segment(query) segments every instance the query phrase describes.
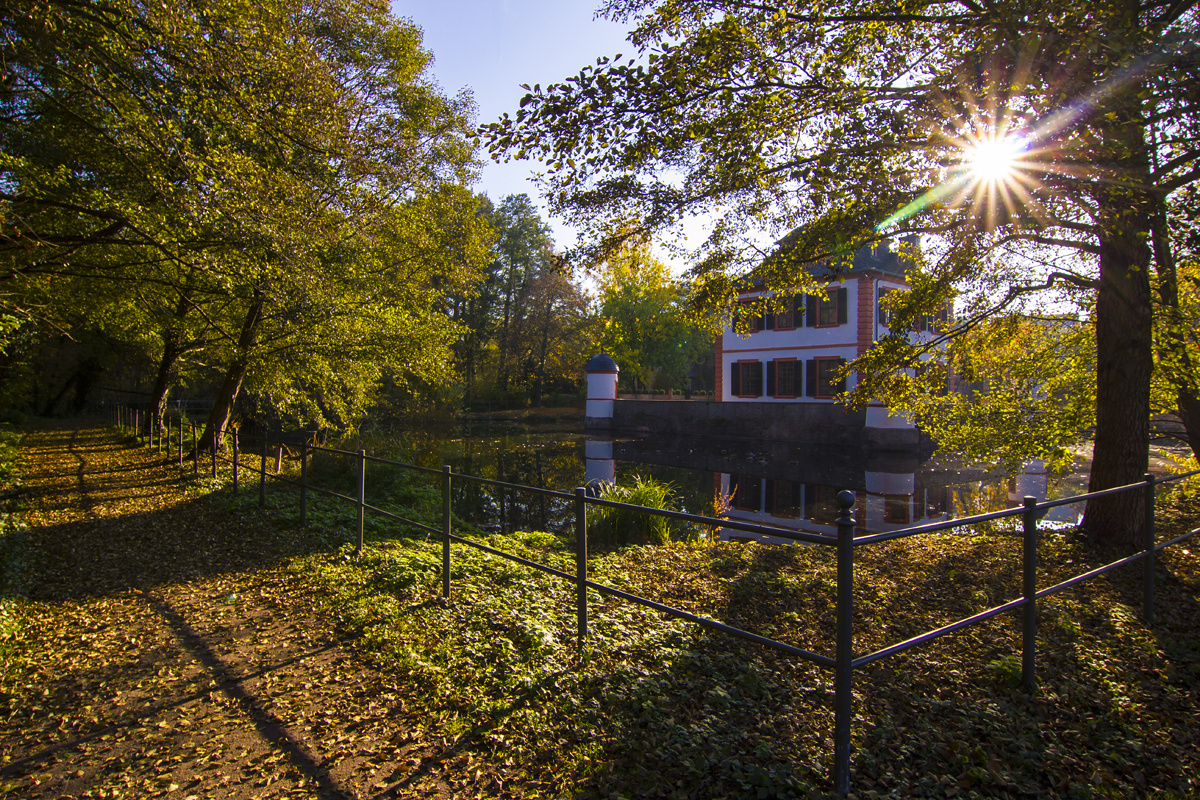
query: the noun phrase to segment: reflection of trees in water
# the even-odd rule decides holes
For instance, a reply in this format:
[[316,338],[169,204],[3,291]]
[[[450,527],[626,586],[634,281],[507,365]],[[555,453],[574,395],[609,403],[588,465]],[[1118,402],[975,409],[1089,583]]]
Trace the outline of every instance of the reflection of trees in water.
[[[515,437],[510,440],[463,440],[463,451],[454,466],[456,472],[503,482],[567,492],[582,482],[584,469],[581,443],[575,442],[544,443]],[[573,501],[531,492],[498,487],[464,479],[456,480],[453,504],[458,517],[486,530],[508,533],[517,530],[545,530],[566,534],[572,528]]]
[[[459,474],[570,493],[586,479],[583,435],[465,430],[461,427],[447,426],[400,433],[381,430],[362,440],[361,446],[374,456],[436,469],[447,463]],[[975,474],[954,479],[935,472],[928,475],[919,470],[915,473],[915,494],[885,495],[880,519],[891,526],[950,516],[962,517],[1012,506],[1012,490],[1003,476]],[[573,530],[573,501],[483,484],[460,477],[454,481],[453,509],[458,518],[486,531],[546,530],[569,536]],[[749,478],[746,492],[738,492],[746,476],[730,475],[731,505],[752,508],[781,517],[830,524],[839,516],[836,493],[847,486],[772,478]],[[719,474],[689,467],[617,461],[615,473],[619,484],[628,485],[637,475],[672,484],[673,505],[683,511],[709,516],[723,516],[713,508],[722,498]],[[440,510],[440,478],[379,464],[368,464],[367,502],[400,507],[426,506]],[[357,460],[352,457],[314,453],[310,476],[321,486],[354,496],[357,482]],[[1047,518],[1076,519],[1077,511],[1068,507],[1052,512]],[[343,444],[344,449],[357,450],[357,443]]]

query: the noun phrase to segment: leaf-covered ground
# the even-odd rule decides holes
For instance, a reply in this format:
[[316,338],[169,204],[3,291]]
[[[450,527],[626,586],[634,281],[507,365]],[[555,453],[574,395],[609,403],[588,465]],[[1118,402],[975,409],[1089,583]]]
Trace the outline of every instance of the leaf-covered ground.
[[[235,500],[144,449],[132,449],[108,431],[33,432],[25,441],[28,522],[17,577],[25,589],[0,682],[0,787],[12,796],[331,797],[803,797],[828,793],[832,722],[831,673],[621,602],[593,596],[589,644],[577,651],[572,588],[555,579],[461,546],[454,549],[454,598],[440,600],[440,546],[378,525],[361,558],[345,544],[350,513],[313,501],[306,530],[296,528],[295,497],[281,490],[260,513],[253,488]],[[1159,563],[1157,622],[1148,628],[1139,619],[1138,571],[1090,583],[1042,603],[1038,653],[1039,691],[1031,698],[1020,689],[1019,618],[1003,618],[869,667],[856,675],[854,793],[861,797],[1193,797],[1200,789],[1200,546],[1177,547]],[[808,548],[673,545],[619,549],[594,556],[589,566],[597,579],[829,655],[833,649],[833,554]],[[1017,540],[991,530],[915,540],[859,551],[856,651],[872,649],[1016,596],[1020,588]],[[1057,534],[1045,535],[1041,586],[1093,564],[1086,548]],[[575,555],[553,535],[490,536],[492,544],[571,571]],[[1178,497],[1160,519],[1163,530],[1195,527],[1200,503]],[[436,495],[414,491],[413,502],[431,504]]]

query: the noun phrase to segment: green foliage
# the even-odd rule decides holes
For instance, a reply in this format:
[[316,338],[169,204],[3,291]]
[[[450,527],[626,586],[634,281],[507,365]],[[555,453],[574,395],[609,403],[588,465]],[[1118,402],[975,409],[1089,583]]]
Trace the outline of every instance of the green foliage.
[[706,329],[690,319],[687,313],[688,296],[685,287],[673,280],[666,265],[654,258],[647,243],[628,243],[608,259],[600,276],[600,317],[604,325],[603,346],[620,366],[620,379],[636,390],[682,388],[687,384],[688,371],[693,361],[705,359],[711,352],[711,337]]
[[484,198],[480,212],[496,232],[490,263],[470,293],[454,298],[452,315],[466,326],[455,348],[460,375],[466,386],[465,399],[468,404],[486,403],[509,407],[544,404],[545,394],[574,391],[580,384],[580,357],[592,347],[594,321],[586,294],[556,254],[549,229],[527,194],[507,195],[497,208]]
[[907,347],[898,336],[888,337],[859,361],[866,375],[853,393],[861,401],[870,396],[888,396],[892,410],[906,414],[935,439],[942,450],[976,461],[997,463],[1012,473],[1032,459],[1042,459],[1053,472],[1068,469],[1075,459],[1072,449],[1088,436],[1095,425],[1095,356],[1094,329],[1086,323],[1071,319],[1006,317],[986,321],[951,342],[928,360],[911,362],[913,368],[902,371],[887,369]]
[[[632,509],[601,506],[593,507],[589,515],[589,538],[593,535],[619,546],[638,543],[665,544],[670,541],[673,535],[688,535],[691,528],[684,523],[664,517],[646,514]],[[672,483],[658,481],[651,477],[643,477],[634,475],[627,484],[604,484],[599,496],[603,500],[662,510],[678,510],[673,495]]]
[[4,11],[4,57],[14,79],[3,86],[0,164],[6,192],[1,197],[0,276],[8,278],[0,306],[79,334],[100,332],[135,346],[159,365],[151,402],[159,408],[172,379],[219,381],[215,415],[222,424],[243,385],[259,406],[287,419],[344,425],[363,413],[385,375],[399,385],[447,382],[450,344],[457,334],[440,303],[447,292],[470,283],[487,250],[487,228],[474,218],[475,199],[463,188],[474,167],[467,98],[445,98],[430,79],[419,29],[371,3],[343,2],[147,6],[123,0],[80,14],[71,3],[20,3]]

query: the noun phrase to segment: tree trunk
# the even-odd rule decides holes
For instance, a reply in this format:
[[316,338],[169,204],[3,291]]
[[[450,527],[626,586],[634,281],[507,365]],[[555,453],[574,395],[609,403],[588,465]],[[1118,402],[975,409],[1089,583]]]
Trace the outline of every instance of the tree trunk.
[[1200,398],[1188,391],[1180,391],[1177,396],[1177,402],[1178,406],[1177,413],[1183,425],[1188,442],[1194,456],[1200,460]]
[[[174,325],[169,325],[163,336],[163,350],[150,399],[147,425],[154,423],[161,428],[164,419],[171,375],[178,360],[185,350],[181,342],[181,334]],[[186,316],[191,307],[186,294],[181,295],[172,314],[172,321],[180,321]]]
[[227,368],[222,384],[218,392],[198,446],[203,450],[211,450],[218,446],[217,433],[227,430],[235,401],[249,366],[250,356],[261,320],[264,303],[262,293],[256,289],[253,300],[246,313],[234,356]]
[[178,334],[175,330],[171,329],[165,333],[163,351],[148,405],[149,412],[146,422],[148,432],[152,423],[161,428],[165,414],[167,399],[170,383],[170,377],[181,352]]
[[537,407],[541,407],[545,374],[545,366],[548,348],[548,338],[551,308],[547,307],[542,326],[539,359],[537,368],[532,400],[532,404]]
[[[1096,310],[1097,381],[1095,438],[1089,492],[1140,482],[1148,468],[1150,382],[1153,365],[1151,295],[1148,273],[1151,258],[1144,234],[1149,227],[1144,214],[1131,211],[1128,203],[1122,211],[1113,210],[1100,246],[1100,276]],[[1126,547],[1139,545],[1144,524],[1143,493],[1136,490],[1088,501],[1081,526],[1102,545]]]

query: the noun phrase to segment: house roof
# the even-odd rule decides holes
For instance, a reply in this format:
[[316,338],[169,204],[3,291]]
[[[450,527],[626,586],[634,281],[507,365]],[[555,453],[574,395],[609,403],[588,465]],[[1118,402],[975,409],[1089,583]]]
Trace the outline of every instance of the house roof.
[[[913,265],[910,259],[893,249],[893,241],[885,239],[873,246],[863,247],[856,251],[850,269],[840,269],[835,271],[824,262],[809,263],[804,266],[815,278],[843,277],[871,271],[878,272],[903,280],[906,273]],[[793,232],[779,241],[777,248],[770,258],[788,258],[786,254],[792,239],[796,236],[798,232]],[[919,247],[919,240],[915,237],[902,240],[906,247]]]

